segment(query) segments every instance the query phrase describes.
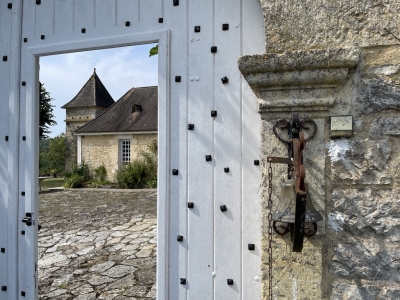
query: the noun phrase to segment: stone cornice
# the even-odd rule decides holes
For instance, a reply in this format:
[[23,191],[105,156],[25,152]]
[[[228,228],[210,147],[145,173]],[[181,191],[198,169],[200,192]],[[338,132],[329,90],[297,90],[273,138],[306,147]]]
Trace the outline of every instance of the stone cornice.
[[334,49],[299,51],[288,52],[279,54],[252,55],[239,57],[239,68],[256,95],[260,98],[259,103],[259,111],[262,112],[327,110],[334,105],[335,99],[333,95],[334,90],[344,82],[348,77],[349,69],[357,65],[360,57],[360,52],[357,48],[341,49]]

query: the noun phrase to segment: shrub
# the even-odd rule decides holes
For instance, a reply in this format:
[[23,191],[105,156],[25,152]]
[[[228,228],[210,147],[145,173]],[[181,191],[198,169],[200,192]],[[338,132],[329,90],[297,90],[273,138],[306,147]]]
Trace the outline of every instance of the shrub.
[[147,187],[153,188],[157,187],[157,177],[158,157],[157,159],[158,149],[157,140],[153,140],[147,147],[147,151],[143,151],[139,152],[139,157],[144,161],[145,167],[145,171],[146,183]]
[[74,175],[78,175],[84,178],[84,181],[88,181],[91,179],[91,175],[90,170],[88,165],[83,161],[81,164],[73,167],[71,172],[73,176]]
[[138,157],[139,158],[128,164],[119,170],[116,175],[116,182],[118,188],[127,188],[131,189],[138,188],[153,188],[157,187],[157,155],[158,149],[156,140],[153,140],[148,146],[146,150],[138,153]]
[[85,162],[82,162],[81,164],[72,168],[71,172],[65,172],[64,174],[65,180],[64,187],[69,188],[81,188],[83,187],[85,182],[89,181],[91,178],[89,167]]
[[94,172],[95,176],[98,181],[103,182],[105,181],[107,175],[107,171],[103,163],[102,165],[101,165],[95,169],[94,168]]
[[116,175],[117,188],[126,188],[131,189],[138,188],[142,188],[146,186],[145,170],[146,168],[144,161],[140,160],[136,160],[128,164],[119,170]]
[[84,181],[85,183],[84,177],[76,174],[75,174],[67,178],[65,178],[65,180],[64,187],[69,188],[82,188],[84,185]]

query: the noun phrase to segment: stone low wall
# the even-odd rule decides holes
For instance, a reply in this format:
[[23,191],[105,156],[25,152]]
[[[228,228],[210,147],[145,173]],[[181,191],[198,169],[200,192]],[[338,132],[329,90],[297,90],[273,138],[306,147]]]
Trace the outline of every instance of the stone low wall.
[[109,180],[113,180],[119,167],[119,141],[122,139],[129,139],[131,142],[131,162],[137,158],[140,151],[144,151],[153,140],[157,140],[157,134],[141,134],[139,135],[90,135],[82,136],[81,141],[82,139],[82,161],[88,164],[91,170],[92,170],[103,164],[107,170],[107,176]]

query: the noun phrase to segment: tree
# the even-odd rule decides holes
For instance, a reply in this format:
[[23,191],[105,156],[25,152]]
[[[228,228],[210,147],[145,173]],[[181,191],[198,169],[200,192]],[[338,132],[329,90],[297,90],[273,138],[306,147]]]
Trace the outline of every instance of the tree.
[[51,105],[51,101],[54,99],[50,97],[50,93],[46,91],[43,84],[39,82],[40,92],[40,107],[39,130],[39,139],[43,139],[48,138],[48,134],[50,133],[49,126],[56,125],[55,117],[53,113],[53,105]]
[[150,49],[149,53],[149,57],[151,57],[155,55],[158,55],[158,43],[156,46]]
[[40,142],[40,146],[41,150],[39,156],[39,169],[40,167],[39,173],[42,175],[51,175],[55,176],[64,172],[65,166],[65,134],[61,132],[61,134],[53,138],[45,139]]

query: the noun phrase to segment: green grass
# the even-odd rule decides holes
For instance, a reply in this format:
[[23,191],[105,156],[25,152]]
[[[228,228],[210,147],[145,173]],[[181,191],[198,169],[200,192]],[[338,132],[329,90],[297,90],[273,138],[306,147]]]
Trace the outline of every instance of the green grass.
[[62,187],[64,183],[64,178],[49,178],[51,179],[46,179],[41,182],[41,188],[44,189],[54,188],[58,187]]

